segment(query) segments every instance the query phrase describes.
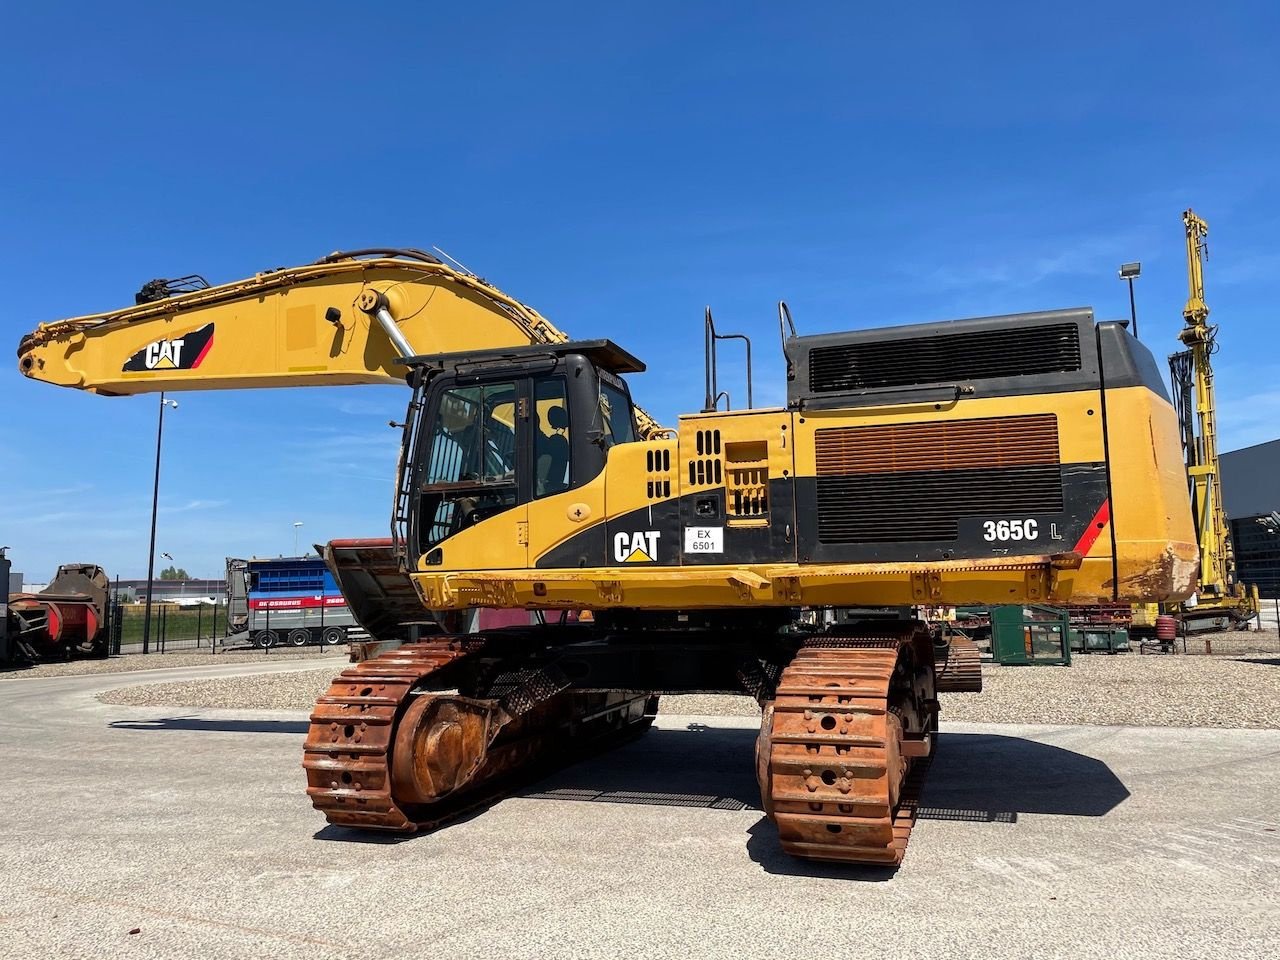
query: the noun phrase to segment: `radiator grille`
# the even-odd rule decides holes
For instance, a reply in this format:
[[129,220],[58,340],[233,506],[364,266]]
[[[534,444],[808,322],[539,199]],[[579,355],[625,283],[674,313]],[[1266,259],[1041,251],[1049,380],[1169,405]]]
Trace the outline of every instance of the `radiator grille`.
[[819,541],[830,543],[957,540],[960,518],[1061,512],[1063,501],[1057,422],[1054,414],[830,428],[815,432]]
[[817,431],[815,435],[817,475],[822,476],[845,474],[888,473],[1039,464],[1057,464],[1059,460],[1057,417],[1051,413],[1028,416],[832,428]]
[[956,541],[959,518],[1055,513],[1063,511],[1061,468],[1057,463],[993,468],[986,467],[889,473],[879,472],[817,478],[818,540],[824,543],[919,541]]
[[843,344],[811,349],[809,357],[809,389],[813,394],[883,387],[903,386],[1074,371],[1082,368],[1078,326],[1067,323],[979,331],[887,341]]

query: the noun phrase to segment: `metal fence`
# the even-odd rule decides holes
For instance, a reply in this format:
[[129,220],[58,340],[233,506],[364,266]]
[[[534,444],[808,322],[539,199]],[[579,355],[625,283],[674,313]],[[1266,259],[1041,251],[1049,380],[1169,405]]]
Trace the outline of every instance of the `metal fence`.
[[[229,649],[240,649],[251,646],[245,634],[227,636],[227,607],[225,603],[180,607],[174,604],[156,603],[152,605],[150,631],[145,631],[145,604],[112,601],[109,617],[110,647],[111,654],[160,654],[180,652],[205,652],[216,654]],[[316,644],[301,648],[318,652],[326,648]]]
[[226,642],[226,604],[179,607],[172,604],[156,603],[152,605],[150,631],[145,630],[145,604],[115,602],[113,606],[112,627],[112,652],[121,654],[138,653],[162,653],[205,649],[213,652]]

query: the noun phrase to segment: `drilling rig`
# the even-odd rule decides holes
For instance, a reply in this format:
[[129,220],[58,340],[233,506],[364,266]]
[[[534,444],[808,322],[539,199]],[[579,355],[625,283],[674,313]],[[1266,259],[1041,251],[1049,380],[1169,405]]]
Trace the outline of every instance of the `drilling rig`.
[[1184,325],[1178,336],[1187,349],[1169,356],[1174,405],[1178,418],[1199,551],[1199,585],[1197,595],[1173,609],[1186,631],[1224,626],[1243,627],[1259,616],[1258,591],[1237,582],[1229,523],[1224,510],[1220,479],[1216,398],[1211,357],[1217,350],[1218,326],[1207,323],[1210,312],[1204,297],[1204,262],[1207,258],[1208,223],[1189,209],[1183,212],[1189,295],[1183,311]]

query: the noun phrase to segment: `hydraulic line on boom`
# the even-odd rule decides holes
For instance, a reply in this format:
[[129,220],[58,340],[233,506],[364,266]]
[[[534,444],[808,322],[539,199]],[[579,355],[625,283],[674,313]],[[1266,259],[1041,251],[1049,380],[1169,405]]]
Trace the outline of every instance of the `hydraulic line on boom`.
[[[414,249],[372,248],[331,254],[308,265],[263,271],[250,278],[212,287],[194,275],[177,281],[154,280],[144,285],[132,307],[43,324],[21,339],[18,368],[28,377],[106,395],[261,387],[319,386],[406,382],[410,369],[398,361],[421,352],[448,353],[564,344],[571,338],[531,307],[511,297],[480,278],[451,267],[429,253]],[[647,413],[636,409],[638,433],[647,439],[664,431]]]

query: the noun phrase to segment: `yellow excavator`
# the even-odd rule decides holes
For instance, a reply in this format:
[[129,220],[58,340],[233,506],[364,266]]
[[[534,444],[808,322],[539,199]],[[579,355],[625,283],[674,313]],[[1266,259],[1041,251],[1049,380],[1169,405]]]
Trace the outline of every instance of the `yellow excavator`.
[[[936,737],[940,691],[981,688],[975,649],[937,645],[911,611],[927,605],[1179,601],[1192,592],[1198,560],[1173,409],[1151,355],[1117,323],[1096,323],[1089,308],[799,336],[784,303],[778,319],[788,388],[785,408],[721,410],[713,324],[708,313],[705,408],[665,430],[634,405],[625,378],[644,364],[611,340],[571,340],[531,308],[421,250],[354,250],[216,287],[196,277],[148,283],[128,308],[40,325],[19,344],[19,369],[30,378],[103,394],[405,381],[409,395],[388,540],[332,541],[325,556],[360,621],[375,639],[402,644],[343,672],[316,705],[303,752],[308,795],[333,824],[400,831],[429,829],[493,799],[535,770],[646,729],[662,692],[735,692],[755,697],[763,711],[755,763],[764,806],[788,852],[804,858],[894,865],[901,860]],[[528,610],[523,625],[465,631],[467,610]],[[862,607],[899,612],[826,626],[823,609]]]

